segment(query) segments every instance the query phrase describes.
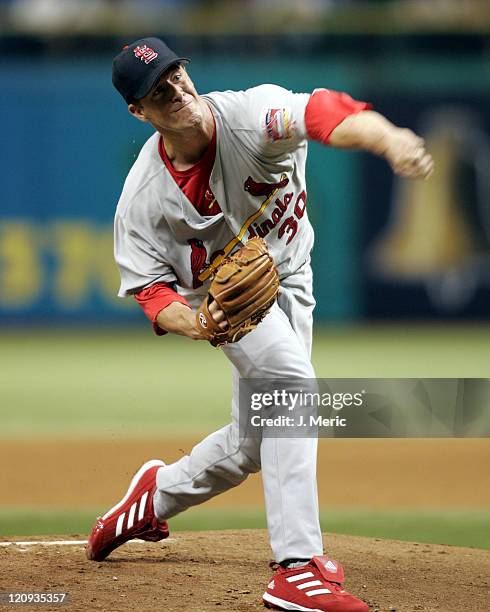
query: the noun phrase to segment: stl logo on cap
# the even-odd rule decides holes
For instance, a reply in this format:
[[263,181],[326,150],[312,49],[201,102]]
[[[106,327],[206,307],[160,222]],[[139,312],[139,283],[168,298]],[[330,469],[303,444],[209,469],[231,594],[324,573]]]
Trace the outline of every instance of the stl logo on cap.
[[138,58],[146,64],[148,64],[158,57],[158,53],[154,51],[150,46],[149,48],[146,44],[144,45],[138,45],[133,51],[136,58]]

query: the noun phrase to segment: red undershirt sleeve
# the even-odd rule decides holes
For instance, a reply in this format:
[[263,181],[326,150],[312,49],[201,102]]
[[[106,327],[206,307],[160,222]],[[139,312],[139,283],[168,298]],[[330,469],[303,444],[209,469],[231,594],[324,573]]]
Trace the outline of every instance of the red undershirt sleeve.
[[324,89],[320,89],[313,92],[309,100],[305,110],[305,122],[306,130],[310,139],[326,144],[329,144],[329,138],[333,130],[348,116],[362,111],[372,109],[372,104],[355,100],[348,94]]
[[171,285],[166,283],[156,283],[142,290],[134,295],[135,299],[142,308],[145,314],[151,322],[155,333],[160,336],[168,333],[159,327],[156,321],[158,313],[169,305],[174,302],[179,302],[189,307],[189,303],[173,289]]

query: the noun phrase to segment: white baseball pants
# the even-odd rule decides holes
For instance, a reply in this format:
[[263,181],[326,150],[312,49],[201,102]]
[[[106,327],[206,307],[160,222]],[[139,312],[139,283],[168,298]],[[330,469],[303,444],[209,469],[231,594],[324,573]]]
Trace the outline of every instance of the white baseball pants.
[[323,549],[319,518],[316,476],[317,438],[253,438],[239,439],[238,422],[238,378],[315,378],[311,360],[312,314],[314,305],[311,269],[308,262],[298,272],[281,282],[281,289],[277,303],[259,326],[237,343],[224,347],[223,351],[232,364],[233,378],[232,422],[206,438],[194,447],[189,455],[170,465],[161,468],[157,474],[157,491],[155,495],[155,510],[160,520],[171,518],[191,506],[198,504],[241,483],[249,474],[262,470],[267,521],[272,551],[277,562],[290,558],[308,558],[323,554]]

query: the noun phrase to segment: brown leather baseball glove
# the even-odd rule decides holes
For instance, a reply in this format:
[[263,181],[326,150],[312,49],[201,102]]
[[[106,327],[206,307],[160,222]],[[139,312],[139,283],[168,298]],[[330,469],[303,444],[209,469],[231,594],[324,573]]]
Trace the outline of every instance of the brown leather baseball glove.
[[[224,260],[215,273],[206,296],[196,314],[197,324],[203,335],[215,347],[236,342],[254,329],[263,319],[277,298],[279,286],[279,278],[272,259],[265,243],[261,238],[254,237],[232,255]],[[228,325],[224,331],[211,316],[209,307],[214,300],[223,312]]]

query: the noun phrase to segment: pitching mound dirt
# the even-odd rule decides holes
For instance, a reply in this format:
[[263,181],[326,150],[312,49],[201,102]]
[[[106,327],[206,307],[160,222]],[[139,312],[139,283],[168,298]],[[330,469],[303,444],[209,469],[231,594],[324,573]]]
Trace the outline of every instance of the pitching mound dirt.
[[[235,612],[262,610],[261,595],[271,574],[268,565],[270,554],[266,532],[258,529],[220,532],[183,532],[172,534],[172,539],[155,544],[131,542],[114,552],[104,563],[86,561],[83,546],[16,546],[0,547],[0,591],[69,592],[69,602],[61,606],[16,606],[24,610],[74,610],[196,612],[218,611]],[[325,537],[325,546],[330,556],[342,562],[347,576],[347,588],[367,602],[372,610],[405,612],[420,611],[459,612],[463,610],[487,612],[490,608],[489,578],[490,574],[490,551],[333,535]],[[67,539],[50,537],[44,540]],[[69,539],[84,539],[78,535]]]

